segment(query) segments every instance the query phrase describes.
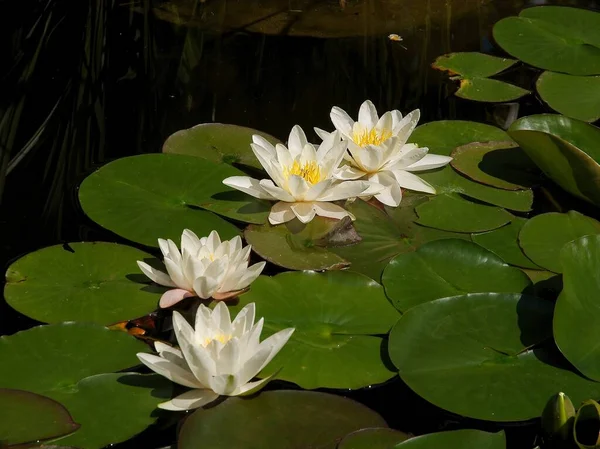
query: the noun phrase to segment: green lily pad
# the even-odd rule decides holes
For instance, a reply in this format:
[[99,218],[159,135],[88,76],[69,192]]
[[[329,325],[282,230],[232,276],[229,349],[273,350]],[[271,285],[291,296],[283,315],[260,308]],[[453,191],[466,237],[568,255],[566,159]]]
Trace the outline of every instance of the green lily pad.
[[391,261],[384,271],[382,281],[387,296],[398,310],[404,313],[409,309],[420,304],[442,298],[460,295],[467,293],[491,292],[502,293],[521,293],[532,284],[520,269],[507,265],[499,257],[476,244],[467,241],[452,239],[447,239],[427,243],[411,253],[399,255]]
[[0,385],[7,388],[25,390],[46,396],[63,404],[81,427],[77,432],[64,440],[68,444],[73,444],[84,449],[96,449],[125,440],[144,430],[155,418],[149,410],[170,396],[171,382],[156,376],[141,376],[151,380],[139,382],[126,376],[139,376],[135,374],[103,374],[122,370],[139,364],[136,353],[149,351],[148,346],[124,332],[111,330],[96,324],[71,322],[37,327],[10,336],[0,337],[0,361],[11,369],[0,370]]
[[561,273],[560,252],[565,244],[586,235],[600,234],[600,222],[574,211],[570,211],[566,214],[556,213],[546,213],[534,217],[525,223],[519,235],[519,243],[526,256],[539,266],[556,273]]
[[431,449],[435,448],[454,449],[506,449],[505,433],[502,431],[495,433],[491,433],[470,429],[463,430],[458,430],[434,433],[420,436],[411,439],[396,446],[395,449]]
[[329,251],[333,252],[351,263],[350,269],[366,275],[379,282],[383,271],[388,262],[396,255],[413,251],[422,244],[431,241],[447,238],[457,238],[470,240],[470,235],[450,232],[422,226],[417,223],[417,215],[414,208],[428,200],[428,195],[411,193],[404,196],[399,207],[394,208],[386,207],[383,210],[363,201],[356,201],[346,207],[355,217],[354,227],[362,239],[357,244],[341,246],[328,247]]
[[75,432],[80,426],[74,421],[65,407],[55,400],[28,391],[0,388],[0,443],[11,445],[54,439]]
[[513,217],[511,223],[495,230],[477,234],[471,236],[472,241],[494,253],[504,260],[508,264],[537,271],[541,268],[527,257],[519,245],[518,237],[522,228],[528,220],[520,217]]
[[321,274],[312,272],[285,272],[273,277],[260,276],[252,285],[252,290],[239,296],[241,301],[233,309],[238,310],[248,303],[256,302],[257,316],[264,317],[264,337],[290,326],[296,329],[288,342],[267,367],[259,374],[262,378],[276,373],[276,378],[293,382],[306,389],[325,388],[347,388],[354,389],[383,382],[394,376],[382,354],[383,338],[400,316],[386,298],[382,286],[365,276],[356,273],[340,271],[332,271]]
[[558,347],[565,356],[578,370],[591,379],[600,380],[600,348],[597,343],[600,339],[600,330],[597,324],[600,317],[600,311],[597,304],[600,299],[600,234],[581,238],[565,245],[562,250],[560,259],[563,267],[563,280],[564,286],[556,304],[556,309],[554,317],[554,337]]
[[84,212],[100,225],[127,239],[150,246],[157,246],[157,238],[170,238],[179,242],[183,229],[189,228],[200,236],[206,236],[213,230],[217,230],[223,239],[229,239],[240,233],[233,224],[205,209],[210,209],[230,218],[246,222],[263,223],[267,220],[270,204],[233,190],[221,183],[228,176],[244,175],[241,171],[226,164],[218,164],[199,158],[188,156],[160,154],[145,154],[116,160],[102,167],[84,180],[79,191],[79,198]]
[[[280,390],[264,392],[252,399],[230,398],[218,405],[207,409],[199,409],[185,421],[179,433],[178,449],[196,449],[201,445],[203,449],[229,449],[234,448],[255,449],[291,449],[304,448],[335,449],[339,441],[350,432],[367,427],[386,427],[385,421],[375,412],[354,401],[335,395],[317,392]],[[238,426],[232,431],[232,423],[247,423]]]
[[451,162],[452,167],[465,176],[472,180],[489,186],[507,190],[520,190],[529,188],[540,180],[538,168],[524,152],[512,141],[499,142],[473,143],[457,147],[450,155],[454,158]]
[[252,135],[256,134],[262,136],[274,145],[281,142],[273,136],[250,128],[230,124],[210,123],[203,123],[190,128],[178,131],[170,136],[165,142],[162,149],[163,153],[168,153],[195,156],[209,160],[213,162],[252,167],[258,169],[263,169],[251,149]]
[[417,223],[427,226],[448,231],[469,233],[486,231],[498,228],[510,222],[513,216],[503,209],[497,207],[480,204],[468,201],[455,194],[445,194],[436,196],[431,199],[427,202],[417,207],[416,211],[419,217]]
[[498,80],[486,78],[460,78],[460,86],[455,95],[461,98],[482,102],[506,102],[515,100],[531,93],[530,91],[506,82]]
[[511,59],[498,57],[476,52],[458,52],[439,56],[431,66],[438,70],[446,71],[451,75],[461,75],[469,78],[480,77],[487,78],[503,71],[514,65],[518,61]]
[[351,433],[343,438],[335,449],[393,449],[400,443],[409,439],[408,435],[402,432],[388,428],[366,428]]
[[600,206],[600,147],[598,143],[600,139],[600,129],[587,123],[560,115],[548,114],[540,114],[521,118],[515,121],[508,130],[509,134],[548,177],[570,193],[595,204]]
[[600,74],[600,18],[600,14],[582,9],[552,6],[523,9],[519,17],[509,17],[501,20],[494,25],[493,34],[495,41],[509,54],[529,64],[543,69],[579,75],[587,75]]
[[554,110],[564,115],[587,122],[592,122],[600,120],[600,76],[577,76],[551,72],[544,72],[538,79],[536,85],[538,91],[543,100]]
[[418,126],[410,136],[410,142],[417,144],[421,147],[428,147],[431,153],[449,156],[455,148],[473,142],[504,141],[511,140],[507,133],[499,128],[489,125],[470,121],[450,120],[444,120],[442,121],[435,121]]
[[136,260],[153,259],[151,255],[131,247],[111,243],[98,242],[94,243],[71,243],[68,247],[61,245],[51,246],[26,255],[12,264],[7,271],[4,295],[7,303],[16,310],[41,322],[55,323],[65,321],[84,321],[107,325],[144,316],[156,309],[161,290],[148,284],[149,280],[142,276],[136,264]]
[[600,396],[600,384],[589,380],[574,372],[552,345],[552,302],[519,294],[495,293],[476,293],[423,303],[407,311],[390,332],[389,353],[403,381],[415,392],[426,400],[448,411],[468,417],[499,422],[530,420],[539,416],[549,398],[558,391],[565,392],[575,404],[587,398]]
[[264,259],[279,266],[294,270],[321,270],[338,269],[346,267],[350,264],[341,257],[316,245],[314,239],[316,234],[320,237],[324,235],[313,231],[333,227],[338,220],[333,220],[321,217],[316,217],[304,228],[296,221],[274,226],[267,224],[262,226],[250,225],[244,230],[244,236],[247,242],[252,245],[253,250]]

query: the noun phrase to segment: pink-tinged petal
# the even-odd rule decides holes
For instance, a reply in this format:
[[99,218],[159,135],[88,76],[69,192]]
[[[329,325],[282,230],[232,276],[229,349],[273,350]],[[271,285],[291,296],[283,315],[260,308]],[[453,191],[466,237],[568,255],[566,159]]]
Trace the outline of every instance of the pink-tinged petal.
[[224,292],[223,293],[217,292],[212,295],[212,298],[216,301],[226,301],[230,299],[234,298],[247,291],[248,291],[248,288],[243,288],[241,289]]
[[406,171],[415,172],[429,170],[439,168],[444,166],[451,162],[452,157],[434,154],[427,154],[423,158],[409,166],[405,168]]
[[220,395],[209,389],[195,389],[184,393],[174,398],[169,401],[158,404],[158,408],[171,411],[185,411],[198,408],[208,404],[216,400]]
[[284,223],[289,221],[295,218],[295,214],[291,211],[291,202],[282,202],[275,203],[272,208],[269,217],[268,216],[269,221],[272,225],[276,225]]
[[144,274],[154,282],[160,285],[168,287],[176,287],[176,286],[169,276],[165,273],[155,269],[146,263],[141,261],[137,261],[137,265]]
[[260,186],[275,199],[281,201],[290,202],[294,202],[295,198],[288,192],[280,187],[275,185],[271,180],[260,180]]
[[324,202],[316,202],[312,204],[317,215],[324,217],[336,219],[341,219],[348,216],[354,221],[355,217],[352,214],[343,208],[339,206],[332,203]]
[[275,200],[275,198],[264,190],[260,185],[259,181],[255,179],[249,177],[243,176],[235,176],[226,178],[222,182],[227,186],[243,192],[256,198],[270,200]]
[[346,180],[354,180],[359,179],[368,174],[364,171],[363,171],[358,168],[348,165],[344,165],[337,170],[334,175],[335,179]]
[[292,128],[289,137],[288,142],[288,146],[290,153],[292,153],[294,158],[301,153],[308,142],[307,138],[303,130],[300,126],[296,125]]
[[353,128],[354,121],[345,111],[340,108],[336,106],[337,107],[333,107],[330,113],[330,117],[336,129],[347,137],[351,137]]
[[359,109],[358,120],[365,128],[370,129],[374,128],[378,121],[378,116],[377,111],[374,105],[370,100],[365,100],[362,104]]
[[161,297],[159,303],[159,308],[166,308],[171,307],[184,299],[184,298],[196,296],[195,294],[186,290],[180,289],[171,289],[164,293]]
[[315,216],[316,212],[315,211],[312,203],[300,202],[291,204],[291,208],[296,217],[303,223],[307,223],[311,221]]
[[401,187],[415,191],[423,192],[433,194],[437,193],[434,187],[419,177],[413,174],[403,170],[394,170],[393,173],[398,183]]

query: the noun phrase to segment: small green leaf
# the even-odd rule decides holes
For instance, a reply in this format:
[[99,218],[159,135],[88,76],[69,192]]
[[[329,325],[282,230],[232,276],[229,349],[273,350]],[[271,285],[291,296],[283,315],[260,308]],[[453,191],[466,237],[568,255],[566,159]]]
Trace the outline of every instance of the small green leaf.
[[498,80],[486,78],[462,78],[460,81],[460,87],[456,93],[456,96],[466,99],[483,102],[506,102],[515,100],[524,96],[530,93],[530,91],[514,85]]
[[402,432],[388,428],[366,428],[350,433],[341,440],[336,449],[391,449],[396,447],[396,445],[410,438],[408,435]]
[[503,71],[514,65],[518,61],[511,59],[497,57],[477,52],[458,52],[439,56],[432,65],[435,69],[449,72],[450,75],[458,74],[469,78],[478,77],[490,77]]
[[457,430],[428,434],[412,438],[394,447],[394,449],[477,449],[505,449],[506,445],[504,430],[496,433],[491,433],[470,429]]

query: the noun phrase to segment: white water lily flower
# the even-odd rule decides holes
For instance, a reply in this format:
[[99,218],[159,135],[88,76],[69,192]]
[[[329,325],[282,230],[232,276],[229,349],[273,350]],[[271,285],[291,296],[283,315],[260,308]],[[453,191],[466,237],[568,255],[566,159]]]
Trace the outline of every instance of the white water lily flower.
[[198,308],[194,329],[177,311],[173,312],[173,326],[180,350],[158,341],[154,344],[159,355],[140,353],[136,354],[141,362],[157,373],[176,383],[192,389],[166,402],[159,404],[159,408],[176,411],[188,410],[200,407],[217,399],[219,395],[234,396],[251,394],[265,385],[270,378],[250,382],[273,358],[287,342],[295,329],[290,328],[279,331],[261,342],[259,340],[263,325],[262,317],[255,325],[255,304],[251,303],[245,306],[232,323],[228,309],[221,301],[212,311],[203,305]]
[[[379,118],[375,107],[371,101],[367,100],[360,107],[358,121],[354,121],[345,111],[338,107],[333,107],[330,116],[337,131],[348,144],[348,151],[345,158],[350,164],[342,166],[334,175],[341,180],[354,180],[363,178],[386,187],[374,196],[384,204],[395,207],[400,204],[402,197],[402,188],[429,193],[436,193],[435,188],[424,180],[412,173],[441,167],[449,163],[453,158],[440,155],[428,154],[428,148],[406,143],[421,117],[418,109],[403,117],[399,110],[389,111]],[[319,129],[314,129],[322,139],[330,139],[331,134]]]
[[288,147],[281,144],[274,146],[261,136],[254,135],[251,147],[259,161],[271,178],[259,180],[243,176],[237,176],[226,178],[223,183],[257,198],[278,201],[272,208],[269,217],[270,224],[281,224],[296,217],[303,223],[309,223],[316,215],[338,219],[352,215],[341,207],[331,203],[332,201],[343,200],[357,196],[376,193],[384,188],[364,181],[350,181],[340,182],[333,177],[334,170],[338,168],[346,149],[346,143],[340,140],[340,134],[335,132],[325,138],[318,148],[309,143],[303,130],[298,126],[294,126],[289,136]]
[[159,304],[161,308],[170,307],[185,298],[196,295],[203,299],[213,298],[219,300],[230,298],[240,293],[250,285],[260,274],[267,262],[260,262],[248,267],[251,246],[242,247],[241,237],[237,236],[230,240],[221,242],[219,235],[216,231],[212,231],[208,237],[198,238],[194,232],[187,229],[183,231],[181,242],[181,253],[172,240],[158,239],[159,246],[163,254],[167,273],[162,272],[141,261],[136,261],[139,267],[145,275],[158,284],[168,287],[175,287],[162,295]]

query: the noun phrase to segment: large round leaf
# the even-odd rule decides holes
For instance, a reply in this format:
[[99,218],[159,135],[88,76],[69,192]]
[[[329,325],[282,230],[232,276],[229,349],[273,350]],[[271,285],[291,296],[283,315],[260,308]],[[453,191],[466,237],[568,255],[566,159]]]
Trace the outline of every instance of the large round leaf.
[[538,79],[536,85],[538,91],[543,100],[553,109],[558,112],[567,116],[588,122],[593,122],[600,119],[600,76],[576,76],[551,72],[544,72]]
[[416,194],[406,194],[399,207],[394,208],[386,207],[383,210],[363,201],[356,201],[346,208],[356,216],[354,226],[361,239],[357,244],[341,246],[328,247],[329,251],[333,252],[351,262],[350,269],[364,274],[379,282],[383,270],[389,261],[396,255],[413,251],[425,242],[446,238],[459,238],[470,240],[470,235],[450,232],[422,226],[416,223],[418,218],[414,208],[428,200],[428,195]]
[[430,227],[448,231],[469,233],[486,231],[498,228],[510,222],[513,216],[502,208],[476,203],[466,200],[455,194],[445,194],[434,197],[427,202],[417,207],[416,211],[419,217],[417,223]]
[[587,75],[600,74],[600,25],[600,14],[582,9],[552,6],[545,6],[536,8],[529,8],[522,11],[519,17],[509,17],[501,20],[495,24],[493,31],[494,37],[501,47],[511,55],[529,64],[543,69],[579,75]]
[[408,439],[410,437],[406,434],[389,428],[366,428],[351,433],[342,439],[336,448],[337,449],[392,449],[396,447],[396,445]]
[[268,366],[261,373],[262,377],[276,373],[276,378],[293,382],[306,389],[322,388],[359,388],[386,381],[394,376],[386,359],[382,359],[383,335],[387,334],[400,315],[386,299],[382,286],[365,276],[353,272],[333,271],[321,274],[312,272],[286,272],[273,277],[260,276],[252,285],[252,289],[240,296],[240,303],[235,306],[236,310],[251,302],[256,302],[257,316],[264,317],[265,336],[286,328],[295,327],[295,331],[288,342]]
[[55,400],[28,391],[0,388],[0,443],[11,445],[54,439],[72,433],[80,427],[73,419],[65,407]]
[[265,138],[273,144],[280,143],[278,139],[265,133],[246,127],[228,124],[212,123],[203,123],[190,128],[178,131],[170,136],[163,145],[163,152],[201,157],[214,162],[245,166],[262,169],[261,165],[251,150],[252,136],[256,134]]
[[157,238],[170,238],[179,242],[183,229],[189,228],[201,236],[207,235],[213,230],[217,230],[223,238],[231,238],[238,234],[237,227],[205,209],[210,209],[228,217],[247,222],[264,223],[268,217],[269,204],[233,190],[221,183],[226,177],[244,175],[240,171],[226,164],[220,164],[189,156],[158,154],[145,154],[121,159],[109,163],[87,177],[80,187],[79,198],[84,211],[90,218],[102,226],[130,240],[151,246],[157,246]]
[[412,438],[396,446],[395,449],[432,449],[436,448],[451,449],[505,449],[506,445],[504,432],[491,433],[470,429],[458,430],[442,432],[424,435]]
[[258,396],[250,399],[230,398],[214,407],[198,410],[184,422],[179,435],[178,449],[196,449],[201,445],[203,449],[230,449],[234,448],[255,449],[289,449],[306,448],[335,449],[339,441],[350,432],[367,427],[386,427],[385,421],[376,413],[358,403],[342,397],[324,393],[282,390],[263,392]]
[[138,280],[144,280],[136,264],[137,260],[152,259],[151,255],[131,247],[111,243],[97,242],[95,243],[72,243],[68,246],[58,245],[45,248],[29,254],[18,260],[9,267],[6,275],[5,300],[16,310],[39,321],[52,323],[66,321],[87,321],[107,325],[144,316],[157,308],[160,290]]
[[524,96],[530,93],[530,91],[506,82],[494,79],[484,78],[462,78],[460,81],[460,86],[455,95],[461,98],[475,101],[486,102],[506,102],[515,100]]
[[565,244],[585,235],[600,234],[600,222],[574,211],[570,211],[566,214],[556,213],[548,213],[536,216],[523,225],[519,235],[519,243],[527,257],[540,266],[554,272],[558,273],[562,271],[560,260],[560,252]]
[[396,308],[403,312],[417,305],[441,298],[455,296],[467,293],[489,292],[508,293],[520,293],[532,284],[527,277],[520,269],[508,265],[494,254],[471,242],[453,239],[448,239],[427,243],[411,253],[399,255],[391,261],[384,271],[382,279],[386,294]]
[[540,268],[524,254],[519,244],[518,237],[521,230],[524,225],[529,220],[519,217],[513,217],[511,223],[498,229],[482,233],[471,235],[472,241],[492,252],[496,254],[508,264],[533,270],[539,270]]
[[52,398],[64,404],[81,427],[71,438],[83,449],[97,449],[126,439],[144,430],[156,417],[150,417],[150,408],[154,409],[157,404],[167,399],[170,393],[170,382],[154,376],[147,382],[129,381],[125,375],[108,375],[111,380],[95,381],[99,374],[114,372],[139,364],[136,353],[148,351],[148,346],[124,332],[111,330],[96,324],[71,322],[37,327],[9,336],[0,338],[0,360],[8,369],[0,370],[0,385],[9,388],[26,390]]
[[476,52],[457,52],[439,56],[432,65],[433,68],[448,72],[449,75],[462,75],[468,78],[480,77],[489,77],[504,71],[513,65],[518,61],[511,59],[498,57]]
[[582,237],[564,246],[561,252],[561,260],[563,271],[563,288],[556,305],[556,311],[554,317],[554,335],[556,343],[563,354],[578,370],[591,379],[600,380],[600,348],[597,343],[600,339],[600,329],[598,325],[600,317],[600,235]]
[[573,194],[595,204],[600,204],[600,147],[598,143],[600,139],[600,129],[584,122],[559,115],[547,114],[540,114],[521,118],[514,122],[509,129],[509,133],[512,137],[544,173],[564,189]]
[[477,293],[424,303],[407,311],[390,333],[389,350],[393,363],[397,366],[401,377],[419,396],[448,411],[472,418],[495,421],[520,421],[538,417],[549,398],[558,391],[564,392],[575,402],[600,395],[600,384],[589,380],[574,372],[548,341],[552,335],[552,302],[518,294]]

